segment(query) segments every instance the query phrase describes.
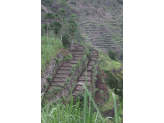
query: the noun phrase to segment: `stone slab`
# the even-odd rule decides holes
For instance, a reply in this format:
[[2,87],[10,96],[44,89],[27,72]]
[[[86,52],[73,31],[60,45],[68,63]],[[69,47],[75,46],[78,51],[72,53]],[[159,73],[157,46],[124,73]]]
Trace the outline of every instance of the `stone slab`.
[[[85,85],[86,83],[85,81],[78,81],[76,84],[79,86],[83,86],[79,83],[81,83]],[[91,83],[91,81],[87,81],[87,86],[88,85],[92,84]]]
[[68,74],[58,74],[54,77],[63,78],[67,78],[68,76]]
[[94,66],[90,66],[86,69],[89,70],[91,71],[93,67]]
[[61,66],[59,70],[64,70],[69,71],[67,70],[72,70],[72,67],[66,67],[62,66],[62,68]]
[[[85,81],[86,80],[86,76],[82,76],[78,79],[81,81]],[[91,77],[87,77],[87,81],[91,80]]]
[[63,79],[59,78],[55,78],[57,77],[53,78],[53,82],[65,82],[66,80],[66,78],[61,78]]
[[[92,72],[87,72],[87,76],[88,74],[90,77],[91,73]],[[86,72],[85,72],[81,75],[85,76],[86,74]]]
[[70,72],[71,71],[62,70],[58,70],[57,73],[62,74],[69,74]]

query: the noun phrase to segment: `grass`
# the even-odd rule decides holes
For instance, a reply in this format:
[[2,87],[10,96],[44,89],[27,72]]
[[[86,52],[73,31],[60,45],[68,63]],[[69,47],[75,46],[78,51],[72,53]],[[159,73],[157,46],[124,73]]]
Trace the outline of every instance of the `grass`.
[[99,53],[99,57],[101,60],[100,65],[100,69],[105,70],[112,70],[115,66],[115,69],[119,69],[121,66],[123,64],[118,61],[113,60],[106,54],[102,52]]
[[52,58],[56,56],[61,50],[63,48],[61,43],[60,40],[60,39],[52,37],[48,37],[48,41],[46,36],[42,36],[41,39],[41,71],[43,75],[43,72],[46,68],[47,66],[50,62]]
[[[77,101],[76,104],[73,104],[73,99],[71,96],[70,103],[65,104],[61,103],[61,99],[57,99],[52,102],[53,103],[48,103],[45,105],[41,107],[41,122],[44,123],[81,123],[109,123],[109,118],[111,118],[112,117],[103,118],[101,114],[90,93],[87,88],[87,79],[86,78],[86,80],[86,84],[84,86],[81,82],[81,84],[85,89],[84,95],[83,108],[80,105],[80,101]],[[115,123],[121,123],[119,122],[118,122],[118,118],[119,114],[117,114],[117,110],[116,110],[115,111]],[[114,104],[114,108],[116,109],[116,102],[115,95],[116,94],[113,94]],[[43,99],[43,94],[44,96],[43,92],[41,96],[41,102]],[[93,108],[95,108],[97,112],[93,113]],[[86,72],[86,77],[87,78],[87,71]],[[89,103],[89,108],[88,105],[88,101]],[[88,99],[87,97],[89,97],[89,101]],[[54,104],[55,102],[55,106]]]

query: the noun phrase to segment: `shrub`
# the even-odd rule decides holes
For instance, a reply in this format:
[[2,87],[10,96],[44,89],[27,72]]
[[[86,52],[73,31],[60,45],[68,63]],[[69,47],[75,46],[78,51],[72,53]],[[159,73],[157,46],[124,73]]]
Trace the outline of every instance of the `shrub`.
[[75,70],[76,66],[77,65],[72,65],[73,70]]
[[85,49],[84,53],[86,54],[88,58],[89,58],[89,57],[91,53],[88,49]]
[[48,79],[48,82],[52,81],[52,76],[48,76],[47,81]]
[[74,74],[74,70],[70,70],[70,74],[73,75]]
[[103,94],[105,92],[102,90],[100,90],[99,93]]
[[62,38],[63,46],[65,49],[68,49],[71,45],[70,35],[67,33],[65,33]]
[[92,73],[94,73],[95,69],[92,69]]
[[60,63],[60,58],[55,58],[57,65]]
[[108,50],[108,54],[111,59],[116,60],[117,53],[110,50],[109,52]]
[[98,79],[96,77],[93,78],[94,82]]
[[123,78],[121,74],[114,74],[110,71],[105,71],[105,72],[108,76],[108,77],[105,81],[106,85],[109,87],[113,88],[114,93],[118,95],[119,95],[121,101],[123,98]]
[[59,92],[61,89],[61,87],[53,87],[54,92]]
[[70,81],[70,78],[69,77],[65,80]]
[[72,54],[69,53],[66,58],[66,56],[64,56],[64,61],[71,60],[72,58]]
[[48,94],[51,95],[52,95],[52,91],[50,90],[48,90]]

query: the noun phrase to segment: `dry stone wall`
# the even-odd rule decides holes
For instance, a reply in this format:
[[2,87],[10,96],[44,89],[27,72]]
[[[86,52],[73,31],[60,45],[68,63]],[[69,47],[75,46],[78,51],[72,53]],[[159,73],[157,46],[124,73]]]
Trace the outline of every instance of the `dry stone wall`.
[[[63,55],[61,51],[60,53],[55,56],[55,57],[51,59],[51,61],[44,72],[43,76],[41,78],[41,93],[43,93],[45,89],[45,86],[44,85],[48,84],[47,78],[53,74],[54,74],[55,70],[57,69],[62,65],[63,61]],[[60,61],[60,62],[58,65],[56,59],[54,58],[58,58]]]

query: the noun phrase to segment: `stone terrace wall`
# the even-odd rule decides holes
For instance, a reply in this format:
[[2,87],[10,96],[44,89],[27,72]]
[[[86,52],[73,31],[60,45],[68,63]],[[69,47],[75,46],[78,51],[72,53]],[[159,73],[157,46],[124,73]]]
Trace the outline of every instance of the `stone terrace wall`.
[[[48,82],[46,79],[53,74],[54,74],[54,70],[58,69],[62,64],[63,62],[63,55],[61,51],[60,53],[55,56],[55,57],[51,59],[51,61],[44,72],[43,76],[44,78],[41,77],[41,93],[43,93],[45,89],[44,85],[49,83]],[[56,62],[55,58],[59,58],[60,59],[60,63],[58,65]]]

